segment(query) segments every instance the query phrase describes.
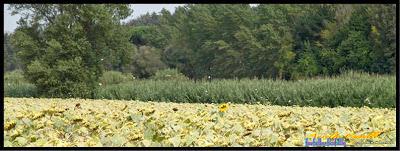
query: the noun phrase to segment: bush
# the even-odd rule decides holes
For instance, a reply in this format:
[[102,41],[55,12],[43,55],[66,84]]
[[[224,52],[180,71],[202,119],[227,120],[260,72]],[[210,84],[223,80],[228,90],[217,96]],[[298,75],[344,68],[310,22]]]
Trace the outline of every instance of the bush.
[[92,72],[95,70],[89,71],[83,67],[82,58],[76,57],[75,59],[69,60],[59,60],[52,66],[37,60],[34,61],[27,66],[26,72],[24,72],[25,77],[32,83],[36,86],[40,97],[45,97],[74,98],[88,98],[93,97],[94,93],[93,89],[97,88],[95,76],[99,73]]
[[160,70],[156,72],[154,76],[151,77],[151,79],[158,80],[181,80],[185,81],[189,79],[188,78],[177,70],[178,69],[163,69],[165,70]]
[[127,73],[123,73],[116,71],[106,71],[108,72],[104,72],[102,76],[100,77],[100,81],[101,85],[106,85],[117,84],[126,82],[131,81],[132,81],[136,78],[132,75]]

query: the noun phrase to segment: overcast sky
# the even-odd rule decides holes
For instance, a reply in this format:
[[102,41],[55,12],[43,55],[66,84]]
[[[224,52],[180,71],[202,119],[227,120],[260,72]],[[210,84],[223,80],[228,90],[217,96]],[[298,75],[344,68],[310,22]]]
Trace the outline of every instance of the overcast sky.
[[[148,12],[150,13],[155,12],[159,12],[164,8],[172,12],[176,9],[174,8],[178,6],[182,6],[185,4],[132,4],[131,6],[133,9],[133,14],[124,21],[126,21],[139,16]],[[8,5],[6,4],[4,8],[4,32],[13,32],[17,26],[17,23],[15,23],[19,20],[20,16],[18,15],[11,16],[11,11],[8,10]]]

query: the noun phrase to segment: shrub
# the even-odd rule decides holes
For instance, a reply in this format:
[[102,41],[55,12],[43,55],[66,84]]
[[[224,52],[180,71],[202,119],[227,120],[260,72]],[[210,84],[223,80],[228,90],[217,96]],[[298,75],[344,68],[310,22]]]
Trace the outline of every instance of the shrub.
[[160,70],[156,72],[154,76],[151,77],[151,79],[158,80],[188,80],[188,78],[177,70],[178,69],[163,69],[165,70]]
[[99,80],[100,80],[101,85],[106,85],[117,84],[134,80],[135,78],[134,76],[128,73],[123,73],[116,71],[106,71],[108,72],[104,72],[102,76],[101,76]]

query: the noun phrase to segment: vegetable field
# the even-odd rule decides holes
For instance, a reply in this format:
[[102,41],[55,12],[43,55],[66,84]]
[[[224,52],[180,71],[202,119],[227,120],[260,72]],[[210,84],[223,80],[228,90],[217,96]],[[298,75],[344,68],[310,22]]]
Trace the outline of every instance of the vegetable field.
[[63,99],[5,98],[4,142],[5,146],[199,146],[203,147],[208,146],[304,146],[304,140],[314,134],[321,135],[328,135],[338,132],[339,137],[367,135],[379,131],[379,135],[367,140],[391,142],[388,144],[358,144],[357,142],[367,138],[346,137],[346,146],[395,146],[395,109],[360,107],[362,108],[348,107],[324,108],[318,107],[286,107],[257,104],[253,105],[245,104],[223,104],[179,103],[103,100]]

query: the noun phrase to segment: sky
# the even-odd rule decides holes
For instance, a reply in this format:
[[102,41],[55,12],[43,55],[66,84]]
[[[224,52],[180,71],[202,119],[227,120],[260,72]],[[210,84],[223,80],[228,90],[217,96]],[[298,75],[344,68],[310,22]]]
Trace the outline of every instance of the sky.
[[[132,4],[131,7],[133,8],[133,12],[131,16],[124,20],[125,21],[138,17],[143,14],[146,14],[147,12],[151,13],[154,12],[158,13],[159,12],[164,8],[170,11],[170,12],[174,12],[176,6],[182,6],[185,4]],[[8,10],[8,4],[5,4],[4,11],[4,32],[13,32],[17,26],[17,23],[15,23],[19,20],[20,16],[18,15],[11,16],[11,11]]]

